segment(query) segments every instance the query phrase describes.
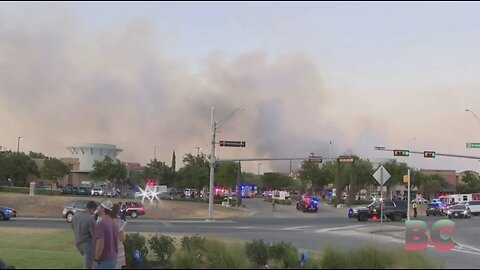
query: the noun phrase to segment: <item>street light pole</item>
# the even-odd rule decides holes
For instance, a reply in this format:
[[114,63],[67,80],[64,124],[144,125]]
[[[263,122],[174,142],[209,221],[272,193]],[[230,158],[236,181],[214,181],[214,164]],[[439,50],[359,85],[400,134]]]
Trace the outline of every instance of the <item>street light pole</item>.
[[209,186],[210,184],[209,193],[209,203],[208,216],[208,220],[213,220],[213,213],[214,191],[214,177],[215,157],[216,135],[217,124],[214,120],[214,107],[212,107],[211,112],[211,122],[212,136],[211,147],[210,168],[210,181]]
[[17,139],[17,153],[19,153],[20,143],[20,139],[21,139],[23,138],[19,136]]
[[201,148],[200,147],[196,147],[197,151],[197,156],[201,155],[200,154],[200,150]]
[[470,112],[479,122],[480,120],[480,118],[476,113],[469,109],[464,110],[467,112]]
[[207,221],[213,221],[214,195],[214,178],[216,161],[215,152],[216,140],[216,136],[217,128],[222,125],[239,110],[243,110],[243,108],[238,108],[231,113],[224,119],[218,123],[214,119],[214,106],[211,109],[211,129],[212,135],[211,148],[210,167],[209,200],[208,218]]

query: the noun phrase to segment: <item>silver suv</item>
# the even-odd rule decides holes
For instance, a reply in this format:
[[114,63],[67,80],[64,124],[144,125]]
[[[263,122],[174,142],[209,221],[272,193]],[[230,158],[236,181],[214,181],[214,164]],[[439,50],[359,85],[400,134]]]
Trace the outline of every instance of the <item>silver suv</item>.
[[[64,218],[66,218],[67,222],[71,223],[73,219],[73,217],[77,212],[81,212],[85,211],[87,204],[90,200],[75,200],[77,201],[72,201],[68,203],[67,203],[62,212],[63,219]],[[101,205],[98,203],[97,201],[97,205]]]

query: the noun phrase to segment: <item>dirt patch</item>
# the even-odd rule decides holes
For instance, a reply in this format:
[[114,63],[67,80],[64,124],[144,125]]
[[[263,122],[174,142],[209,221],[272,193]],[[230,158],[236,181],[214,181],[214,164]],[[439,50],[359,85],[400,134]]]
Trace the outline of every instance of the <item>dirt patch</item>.
[[[61,218],[64,205],[73,200],[92,200],[101,201],[107,199],[98,197],[82,196],[77,197],[71,196],[50,196],[40,195],[30,196],[26,194],[6,193],[0,192],[0,206],[7,206],[16,209],[18,217],[48,217]],[[207,218],[208,214],[208,203],[175,201],[160,201],[158,204],[158,211],[156,203],[151,204],[146,200],[144,204],[146,211],[146,215],[138,218],[141,219],[155,219],[158,212],[158,219],[174,219],[176,218],[183,219]],[[235,208],[227,208],[219,205],[215,205],[215,218],[224,218],[243,217],[248,215],[248,212],[239,210]],[[108,198],[113,202],[128,201],[126,200]]]

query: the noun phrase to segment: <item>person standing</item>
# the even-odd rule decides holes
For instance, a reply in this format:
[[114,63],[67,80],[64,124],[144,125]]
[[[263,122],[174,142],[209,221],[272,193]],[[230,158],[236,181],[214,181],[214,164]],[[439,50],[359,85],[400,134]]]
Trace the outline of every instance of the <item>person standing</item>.
[[100,216],[99,221],[95,224],[94,235],[94,246],[95,250],[94,257],[94,269],[113,269],[116,267],[118,259],[118,229],[114,222],[110,216],[113,209],[113,205],[111,201],[105,201],[101,203],[99,211]]
[[417,204],[415,200],[412,206],[414,213],[414,218],[418,217],[417,216]]
[[125,234],[124,230],[127,224],[128,223],[120,218],[119,219],[119,215],[121,207],[120,204],[115,204],[111,213],[110,216],[118,229],[118,252],[116,269],[122,269],[123,266],[126,266],[126,261],[124,248]]
[[84,212],[80,212],[74,215],[72,222],[72,228],[74,232],[76,247],[77,249],[84,258],[83,265],[84,269],[91,269],[93,265],[94,254],[93,243],[93,239],[95,223],[95,220],[93,216],[95,211],[97,207],[97,203],[93,201],[89,201]]

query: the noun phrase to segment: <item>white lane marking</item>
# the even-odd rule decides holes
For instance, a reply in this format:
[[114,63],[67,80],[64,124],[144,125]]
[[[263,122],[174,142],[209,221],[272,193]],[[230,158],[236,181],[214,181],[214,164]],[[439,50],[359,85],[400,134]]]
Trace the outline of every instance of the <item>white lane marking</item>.
[[298,230],[310,228],[315,227],[313,226],[299,226],[297,227],[293,227],[283,228],[280,230]]
[[466,245],[465,244],[457,243],[457,247],[470,249],[476,252],[480,253],[480,249]]
[[166,227],[175,227],[169,222],[161,222],[163,226],[164,225]]
[[339,230],[352,229],[354,228],[365,227],[368,225],[353,225],[351,226],[336,227],[330,228],[320,229],[315,231],[315,233],[321,233],[334,231]]
[[252,229],[255,227],[248,226],[245,226],[241,227],[235,227],[235,229]]
[[12,221],[15,220],[32,221],[66,221],[66,219],[64,218],[44,218],[26,217],[16,217],[11,219]]

